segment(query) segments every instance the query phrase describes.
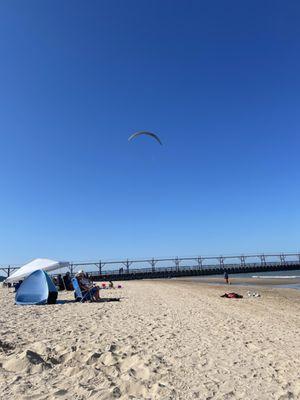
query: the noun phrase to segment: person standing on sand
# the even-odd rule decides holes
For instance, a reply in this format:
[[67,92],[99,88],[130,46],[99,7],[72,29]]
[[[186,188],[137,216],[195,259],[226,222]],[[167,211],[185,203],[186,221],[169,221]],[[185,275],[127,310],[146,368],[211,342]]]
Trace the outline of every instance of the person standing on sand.
[[225,269],[224,276],[224,277],[226,284],[229,284],[229,276],[227,271]]

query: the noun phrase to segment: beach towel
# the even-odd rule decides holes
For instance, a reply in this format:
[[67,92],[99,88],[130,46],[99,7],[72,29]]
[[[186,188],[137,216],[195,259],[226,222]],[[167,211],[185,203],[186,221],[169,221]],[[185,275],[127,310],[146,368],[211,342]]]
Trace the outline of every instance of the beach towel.
[[231,293],[225,293],[225,294],[220,296],[220,297],[231,298],[243,298],[243,296],[239,294],[233,292]]

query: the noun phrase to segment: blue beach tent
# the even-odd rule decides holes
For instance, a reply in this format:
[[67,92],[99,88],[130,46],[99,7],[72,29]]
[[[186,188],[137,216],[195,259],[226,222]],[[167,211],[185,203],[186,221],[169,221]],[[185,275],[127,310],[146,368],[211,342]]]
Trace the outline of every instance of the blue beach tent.
[[16,293],[15,302],[18,305],[25,305],[48,304],[55,304],[57,297],[57,289],[49,276],[45,271],[41,270],[36,270],[27,277],[23,282]]

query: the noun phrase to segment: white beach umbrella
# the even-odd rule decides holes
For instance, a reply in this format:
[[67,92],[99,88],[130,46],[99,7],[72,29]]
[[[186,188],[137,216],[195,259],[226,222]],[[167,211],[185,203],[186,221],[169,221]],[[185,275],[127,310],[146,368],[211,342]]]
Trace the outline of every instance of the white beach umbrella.
[[16,270],[13,274],[6,279],[5,282],[10,283],[21,280],[33,272],[39,269],[41,269],[47,272],[52,271],[58,269],[67,267],[70,264],[67,262],[61,262],[55,261],[50,259],[38,258],[26,264],[20,268]]

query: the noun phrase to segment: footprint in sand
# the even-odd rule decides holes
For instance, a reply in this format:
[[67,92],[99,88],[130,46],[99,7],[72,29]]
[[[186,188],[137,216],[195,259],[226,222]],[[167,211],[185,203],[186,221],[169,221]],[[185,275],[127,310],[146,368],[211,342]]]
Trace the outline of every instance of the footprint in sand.
[[97,363],[97,362],[101,356],[101,353],[97,352],[93,352],[95,353],[90,354],[86,360],[87,361],[85,361],[87,365],[92,365],[96,363]]
[[102,354],[99,359],[101,361],[103,365],[108,366],[112,366],[117,364],[119,360],[119,358],[114,354],[110,352],[105,352],[107,353]]

